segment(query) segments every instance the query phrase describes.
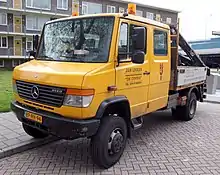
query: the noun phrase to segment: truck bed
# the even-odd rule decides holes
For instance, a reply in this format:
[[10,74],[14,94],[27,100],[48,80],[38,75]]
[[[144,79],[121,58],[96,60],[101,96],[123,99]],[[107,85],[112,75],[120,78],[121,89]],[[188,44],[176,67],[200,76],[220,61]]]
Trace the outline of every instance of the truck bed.
[[177,82],[176,84],[178,88],[183,86],[187,86],[192,84],[196,84],[201,82],[201,83],[205,81],[206,79],[207,72],[207,68],[203,67],[184,66],[178,66],[177,69]]

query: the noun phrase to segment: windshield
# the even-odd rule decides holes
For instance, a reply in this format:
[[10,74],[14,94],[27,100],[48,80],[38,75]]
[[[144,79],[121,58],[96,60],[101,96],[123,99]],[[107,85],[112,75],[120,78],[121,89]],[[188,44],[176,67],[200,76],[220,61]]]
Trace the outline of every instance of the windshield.
[[37,56],[37,59],[44,60],[64,61],[77,62],[107,62],[108,60],[109,50],[112,34],[114,19],[114,17],[95,17],[91,18],[74,19],[56,22],[47,24],[44,29],[43,36],[40,44],[39,49]]

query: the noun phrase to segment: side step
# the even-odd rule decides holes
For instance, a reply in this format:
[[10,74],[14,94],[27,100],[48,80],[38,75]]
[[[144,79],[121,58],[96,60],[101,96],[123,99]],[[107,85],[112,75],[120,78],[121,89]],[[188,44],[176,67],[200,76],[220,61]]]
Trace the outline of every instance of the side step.
[[143,123],[143,117],[137,117],[139,118],[135,118],[130,121],[132,121],[133,129],[136,130],[142,127]]

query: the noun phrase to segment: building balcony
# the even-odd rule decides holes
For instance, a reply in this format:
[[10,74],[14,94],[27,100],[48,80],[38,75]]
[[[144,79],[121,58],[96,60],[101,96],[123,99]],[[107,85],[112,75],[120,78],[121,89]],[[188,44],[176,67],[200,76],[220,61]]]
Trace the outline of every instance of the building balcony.
[[0,8],[1,12],[11,13],[9,12],[22,12],[22,14],[37,14],[50,15],[52,17],[66,17],[70,16],[72,11],[72,7],[68,7],[68,9],[64,10],[60,9],[56,9],[58,8],[54,5],[53,6],[52,4],[50,9],[39,8],[31,7],[26,7],[26,3],[20,6],[21,7],[14,7],[13,2],[14,1],[9,1],[11,2],[6,2],[8,3],[1,4]]
[[[0,34],[6,35],[10,35],[14,36],[12,35],[21,36],[30,36],[38,34],[38,35],[40,34],[42,29],[28,29],[27,30],[26,25],[16,24],[9,24],[6,26],[0,26]],[[43,29],[43,26],[42,27]]]
[[29,57],[29,55],[28,50],[24,49],[25,48],[15,47],[10,47],[6,48],[0,48],[0,59],[28,59]]

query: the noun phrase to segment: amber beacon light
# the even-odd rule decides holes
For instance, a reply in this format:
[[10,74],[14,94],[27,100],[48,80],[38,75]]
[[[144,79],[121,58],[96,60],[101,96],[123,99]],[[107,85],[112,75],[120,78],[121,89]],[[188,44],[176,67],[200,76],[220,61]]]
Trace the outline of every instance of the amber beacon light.
[[128,5],[128,14],[136,15],[136,4],[130,3]]
[[79,16],[79,2],[75,0],[73,0],[72,9],[72,16]]

